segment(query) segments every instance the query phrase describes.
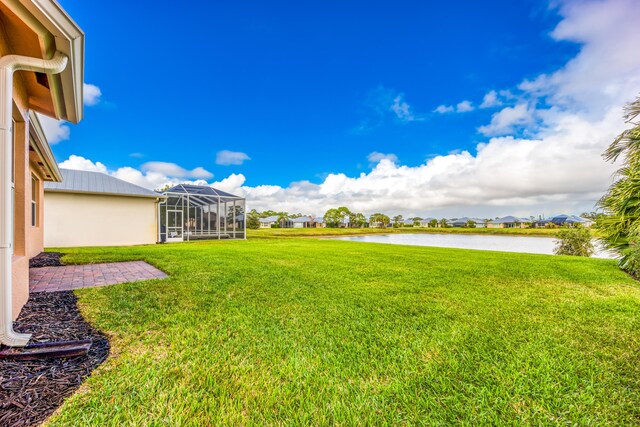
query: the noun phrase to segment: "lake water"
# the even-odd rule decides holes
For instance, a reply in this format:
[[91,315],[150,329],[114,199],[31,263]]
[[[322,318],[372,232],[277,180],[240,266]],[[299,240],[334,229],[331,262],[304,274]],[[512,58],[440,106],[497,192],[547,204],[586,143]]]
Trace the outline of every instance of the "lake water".
[[[518,236],[508,236],[465,234],[428,234],[382,234],[338,237],[334,239],[361,242],[395,244],[452,248],[485,250],[539,254],[552,254],[555,246],[555,239],[550,237]],[[598,248],[594,257],[603,258],[615,258],[612,254]]]

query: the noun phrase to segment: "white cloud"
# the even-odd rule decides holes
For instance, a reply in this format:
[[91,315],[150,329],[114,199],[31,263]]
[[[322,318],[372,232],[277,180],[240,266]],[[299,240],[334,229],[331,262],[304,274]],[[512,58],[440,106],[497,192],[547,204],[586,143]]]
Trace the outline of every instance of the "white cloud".
[[440,105],[434,109],[434,112],[440,113],[442,114],[452,112],[456,111],[454,110],[456,109],[452,106],[442,105]]
[[48,142],[53,145],[58,143],[64,140],[68,140],[70,136],[70,129],[67,123],[63,121],[59,121],[44,115],[37,114]]
[[230,165],[240,165],[244,163],[244,161],[250,160],[250,157],[246,153],[240,152],[236,152],[228,150],[222,150],[217,152],[216,157],[216,164],[221,165],[229,166]]
[[[72,155],[66,160],[59,163],[60,168],[81,170],[105,173],[110,175],[149,189],[155,189],[160,188],[166,185],[175,185],[179,183],[191,183],[199,185],[208,185],[206,180],[213,177],[213,175],[200,167],[194,169],[189,171],[175,164],[162,162],[148,162],[145,166],[144,171],[128,166],[121,167],[115,170],[109,170],[102,162],[94,162],[81,156]],[[184,178],[192,178],[191,180]]]
[[379,86],[369,92],[364,103],[365,111],[365,116],[355,131],[358,132],[368,131],[386,122],[391,121],[402,124],[423,121],[425,116],[415,113],[405,98],[405,94],[383,86]]
[[471,101],[467,100],[463,100],[454,106],[450,105],[440,105],[432,111],[442,114],[454,112],[461,113],[469,112],[475,109]]
[[469,112],[474,110],[474,107],[471,101],[465,100],[456,105],[456,112],[460,113]]
[[59,167],[65,169],[71,169],[105,173],[107,170],[106,166],[100,162],[94,162],[81,156],[71,155],[68,159],[64,161],[59,163]]
[[108,173],[115,177],[152,190],[164,187],[168,185],[172,186],[181,183],[190,183],[198,185],[207,185],[207,180],[201,179],[189,180],[182,178],[168,176],[158,172],[152,171],[141,172],[140,170],[130,167],[124,166]]
[[188,170],[174,163],[155,161],[145,162],[141,167],[142,171],[155,173],[169,176],[177,178],[184,178],[209,179],[213,177],[213,174],[201,167],[198,167],[191,170]]
[[640,9],[636,0],[621,0],[593,1],[565,1],[560,3],[559,12],[564,18],[550,34],[555,40],[582,43],[581,51],[563,67],[552,74],[543,74],[531,80],[526,80],[518,87],[530,96],[544,97],[558,109],[576,109],[579,105],[581,110],[592,118],[600,117],[613,107],[619,107],[621,102],[628,101],[638,94],[640,83],[640,57],[637,53],[640,40]]
[[483,98],[483,100],[480,106],[480,108],[484,109],[485,108],[490,108],[500,106],[504,103],[499,99],[498,94],[495,90],[491,90],[491,91],[485,94]]
[[518,129],[535,123],[535,117],[534,119],[535,110],[529,107],[525,102],[511,107],[506,107],[500,111],[493,114],[490,124],[479,127],[479,132],[486,136],[506,135],[514,132]]
[[390,107],[390,110],[395,114],[396,118],[402,122],[409,122],[414,121],[418,119],[412,111],[410,106],[404,99],[404,94],[400,93],[393,100],[393,102]]
[[390,161],[393,163],[397,163],[398,161],[398,156],[392,153],[384,154],[386,153],[376,152],[374,151],[367,156],[368,161],[371,163],[378,163],[382,160],[385,159]]
[[84,83],[83,86],[83,101],[86,106],[93,106],[99,103],[102,94],[101,89],[97,86],[92,84]]

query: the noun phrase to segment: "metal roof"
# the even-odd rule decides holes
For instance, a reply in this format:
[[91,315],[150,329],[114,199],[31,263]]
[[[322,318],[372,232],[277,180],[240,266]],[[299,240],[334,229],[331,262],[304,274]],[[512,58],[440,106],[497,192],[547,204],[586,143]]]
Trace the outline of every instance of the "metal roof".
[[259,222],[266,223],[274,222],[278,222],[279,216],[268,216],[270,217],[261,218],[260,217]]
[[292,217],[291,222],[296,223],[301,223],[312,222],[312,218],[308,216],[303,216],[301,217],[293,218]]
[[420,224],[424,223],[428,223],[434,220],[439,221],[437,218],[427,217],[428,218],[424,218],[418,222],[422,223]]
[[134,197],[165,198],[163,196],[153,191],[103,173],[78,170],[65,169],[61,169],[63,179],[62,182],[45,182],[44,187],[45,191],[74,193],[83,193],[113,195],[118,195]]
[[577,223],[588,223],[593,221],[574,215],[561,214],[563,215],[559,215],[549,218],[548,218],[540,222],[547,222],[545,223],[551,222],[557,225],[562,225],[566,223],[572,224]]
[[222,197],[227,198],[242,199],[242,197],[237,196],[214,188],[209,186],[205,186],[189,184],[179,184],[173,187],[172,187],[165,191],[165,193],[184,193],[192,195],[211,196]]
[[528,218],[520,218],[512,216],[506,216],[493,221],[492,222],[493,224],[510,223],[528,223],[532,222],[532,220]]

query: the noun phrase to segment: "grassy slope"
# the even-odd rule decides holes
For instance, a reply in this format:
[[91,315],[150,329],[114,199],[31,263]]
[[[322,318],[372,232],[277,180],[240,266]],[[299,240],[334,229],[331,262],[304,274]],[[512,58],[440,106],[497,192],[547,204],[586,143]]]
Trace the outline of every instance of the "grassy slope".
[[246,241],[161,245],[141,247],[66,250],[68,263],[145,259],[172,275],[170,279],[78,291],[83,313],[99,328],[112,336],[113,354],[50,421],[50,425],[264,425],[287,424],[317,425],[416,424],[566,424],[637,424],[640,420],[640,287],[607,260],[386,245],[310,239],[263,239]]
[[284,237],[315,237],[345,235],[378,234],[415,233],[450,234],[474,234],[507,235],[554,236],[560,229],[546,229],[542,228],[520,229],[513,228],[509,229],[469,228],[433,228],[411,227],[403,227],[401,228],[388,228],[384,229],[376,228],[364,228],[360,229],[356,228],[318,228],[296,229],[289,228],[277,229],[269,229],[247,230],[248,237],[261,238]]

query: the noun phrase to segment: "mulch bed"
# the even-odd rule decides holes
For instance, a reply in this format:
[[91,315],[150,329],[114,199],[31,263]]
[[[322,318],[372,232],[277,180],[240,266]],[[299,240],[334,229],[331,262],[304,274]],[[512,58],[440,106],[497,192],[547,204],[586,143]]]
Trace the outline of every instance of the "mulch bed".
[[58,252],[42,252],[29,260],[29,268],[35,268],[55,266],[62,266],[61,257],[65,254]]
[[91,372],[107,358],[109,351],[108,339],[84,320],[76,305],[77,299],[71,290],[61,292],[33,292],[14,325],[15,331],[33,334],[30,343],[83,339],[92,338],[93,344],[87,355],[67,358],[24,361],[0,360],[0,426],[6,427],[31,426],[40,424],[62,404],[63,400],[74,392]]

